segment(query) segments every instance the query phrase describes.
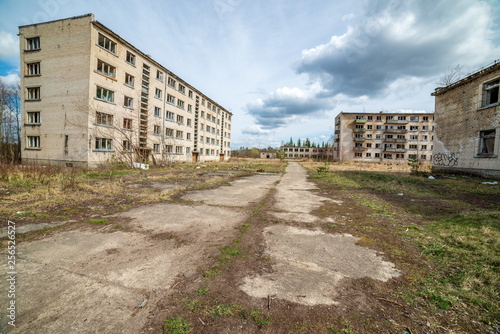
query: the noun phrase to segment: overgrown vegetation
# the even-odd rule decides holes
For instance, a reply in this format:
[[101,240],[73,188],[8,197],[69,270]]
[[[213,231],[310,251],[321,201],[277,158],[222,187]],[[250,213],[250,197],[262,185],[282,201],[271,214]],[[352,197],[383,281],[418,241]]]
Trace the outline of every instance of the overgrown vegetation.
[[[428,305],[429,311],[436,310],[453,311],[459,318],[480,321],[485,325],[497,324],[500,320],[500,312],[498,301],[500,291],[500,186],[483,184],[484,179],[442,175],[433,179],[408,173],[400,173],[352,171],[333,171],[327,172],[316,166],[309,166],[309,174],[321,184],[335,189],[353,192],[352,198],[395,224],[402,219],[418,222],[403,229],[399,235],[419,248],[421,253],[434,269],[427,271],[416,271],[409,275],[414,284],[398,289],[399,297],[409,303],[417,305]],[[365,230],[373,227],[360,226]]]

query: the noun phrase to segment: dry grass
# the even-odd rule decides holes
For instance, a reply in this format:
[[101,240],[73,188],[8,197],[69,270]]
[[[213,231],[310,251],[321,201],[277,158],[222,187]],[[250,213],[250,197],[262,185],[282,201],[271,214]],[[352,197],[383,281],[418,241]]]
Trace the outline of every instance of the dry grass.
[[[410,173],[411,169],[407,162],[393,163],[357,162],[329,162],[325,164],[324,162],[305,161],[300,164],[309,169],[316,169],[319,167],[326,167],[330,172],[341,171],[358,171],[379,172],[402,173]],[[431,165],[427,163],[422,165],[421,170],[424,171],[430,171],[430,167]]]

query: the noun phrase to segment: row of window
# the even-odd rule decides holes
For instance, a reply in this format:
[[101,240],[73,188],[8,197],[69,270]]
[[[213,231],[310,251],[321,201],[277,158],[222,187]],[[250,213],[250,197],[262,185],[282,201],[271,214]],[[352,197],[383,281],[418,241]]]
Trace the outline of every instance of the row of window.
[[[284,152],[302,152],[310,152],[310,149],[308,148],[283,148]],[[318,152],[318,150],[316,149],[311,149],[313,153]],[[319,150],[320,154],[322,151],[323,150]]]
[[[98,44],[99,46],[117,56],[117,45],[114,41],[100,33],[98,33]],[[100,60],[98,62],[98,71],[104,74],[115,78],[115,73],[116,69],[111,65],[107,64]],[[177,82],[172,77],[168,77],[167,83],[169,87],[175,89],[185,95],[186,87],[182,84]],[[126,62],[135,67],[136,56],[128,50],[126,53]],[[216,108],[216,106],[210,102],[207,102],[207,108],[215,112],[216,110],[220,115],[220,108]],[[164,78],[164,73],[157,69],[156,79],[163,82]],[[130,78],[126,79],[126,84],[133,87],[133,78],[130,74],[125,74]],[[156,87],[155,96],[160,99],[162,98],[162,92]],[[169,95],[168,102],[174,104],[175,97]],[[184,101],[178,101],[176,106],[183,108]],[[193,100],[193,91],[189,89],[188,97]],[[205,99],[202,97],[202,105],[205,106]]]
[[[407,140],[406,136],[404,135],[397,135],[397,137],[394,137],[394,135],[387,135],[383,137],[386,140],[396,139],[401,140]],[[366,139],[371,139],[376,138],[374,139],[381,140],[383,138],[381,134],[375,134],[375,138],[372,134],[366,134]],[[419,140],[419,135],[409,135],[409,140]],[[429,140],[429,136],[427,135],[420,135],[421,141],[427,141]],[[355,134],[355,139],[360,139],[365,138],[363,134]],[[430,136],[432,141],[434,136]]]
[[[390,115],[389,116],[385,116],[385,120],[387,121],[394,120],[399,120],[403,121],[407,120],[407,118],[408,117],[404,115],[400,116],[396,116]],[[369,115],[368,116],[362,115],[356,115],[356,119],[363,120],[373,121],[373,116]],[[411,121],[418,121],[420,120],[420,116],[409,116],[408,118]],[[421,116],[421,120],[425,122],[428,122],[431,118],[431,116]],[[382,116],[374,116],[376,117],[376,121],[382,121]],[[434,119],[433,116],[432,119]]]
[[[364,157],[362,152],[356,152],[355,154],[355,158],[381,158],[383,154],[379,153],[374,153],[373,156],[371,152],[365,153]],[[398,154],[384,153],[383,155],[383,159],[391,159],[404,160],[406,156],[405,154]],[[407,158],[410,159],[417,159],[417,155],[413,154],[408,154]],[[420,155],[420,160],[427,160],[427,155]],[[431,156],[429,156],[429,160],[431,160]]]
[[[372,148],[379,149],[383,147],[386,148],[406,149],[406,145],[402,144],[395,144],[397,145],[389,144],[384,144],[382,147],[382,144],[378,143],[374,144],[374,147],[372,143],[366,143],[366,148]],[[428,150],[428,147],[430,147],[429,151],[433,149],[433,145],[427,146],[429,145],[420,145],[420,150]],[[410,144],[412,145],[408,145],[408,149],[411,150],[416,150],[418,149],[418,145]],[[355,143],[355,147],[365,147],[362,143]]]
[[[396,129],[401,130],[405,130],[408,128],[407,127],[403,125],[397,126],[387,125],[383,128],[382,125],[376,125],[375,128],[377,130],[384,130],[382,129],[389,130]],[[409,126],[410,131],[419,131],[419,126],[414,125],[410,125],[412,126]],[[429,131],[429,126],[421,126],[421,131]],[[373,125],[367,125],[365,130],[372,130],[374,129]],[[355,129],[365,129],[363,125],[357,125],[356,124]],[[434,125],[431,130],[434,131]]]

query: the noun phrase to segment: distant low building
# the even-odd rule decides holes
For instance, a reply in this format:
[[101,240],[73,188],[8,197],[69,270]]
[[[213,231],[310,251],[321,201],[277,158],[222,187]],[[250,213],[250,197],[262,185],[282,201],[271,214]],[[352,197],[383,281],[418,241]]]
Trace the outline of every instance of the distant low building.
[[263,159],[276,159],[277,157],[277,153],[275,152],[260,152],[260,158]]
[[303,146],[297,147],[285,145],[281,147],[284,153],[285,158],[290,159],[317,159],[322,160],[326,159],[331,160],[331,148],[325,147],[311,147]]
[[430,162],[432,154],[434,130],[434,113],[369,113],[341,112],[335,119],[335,129],[333,151],[333,160],[341,161],[390,162],[405,162],[411,159],[416,159],[422,162]]
[[439,87],[430,95],[435,96],[435,112],[436,134],[433,152],[432,166],[433,170],[456,173],[462,172],[500,178],[500,100],[499,96],[500,80],[500,63],[496,62],[489,66],[445,87]]

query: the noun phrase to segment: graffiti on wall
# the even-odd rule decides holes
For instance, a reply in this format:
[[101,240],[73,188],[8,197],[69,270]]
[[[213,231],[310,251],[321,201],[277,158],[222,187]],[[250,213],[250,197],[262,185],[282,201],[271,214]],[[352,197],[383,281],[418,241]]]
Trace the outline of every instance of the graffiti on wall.
[[438,153],[433,155],[433,163],[435,166],[448,167],[453,167],[457,165],[458,163],[458,155],[454,153],[447,154],[445,153]]

